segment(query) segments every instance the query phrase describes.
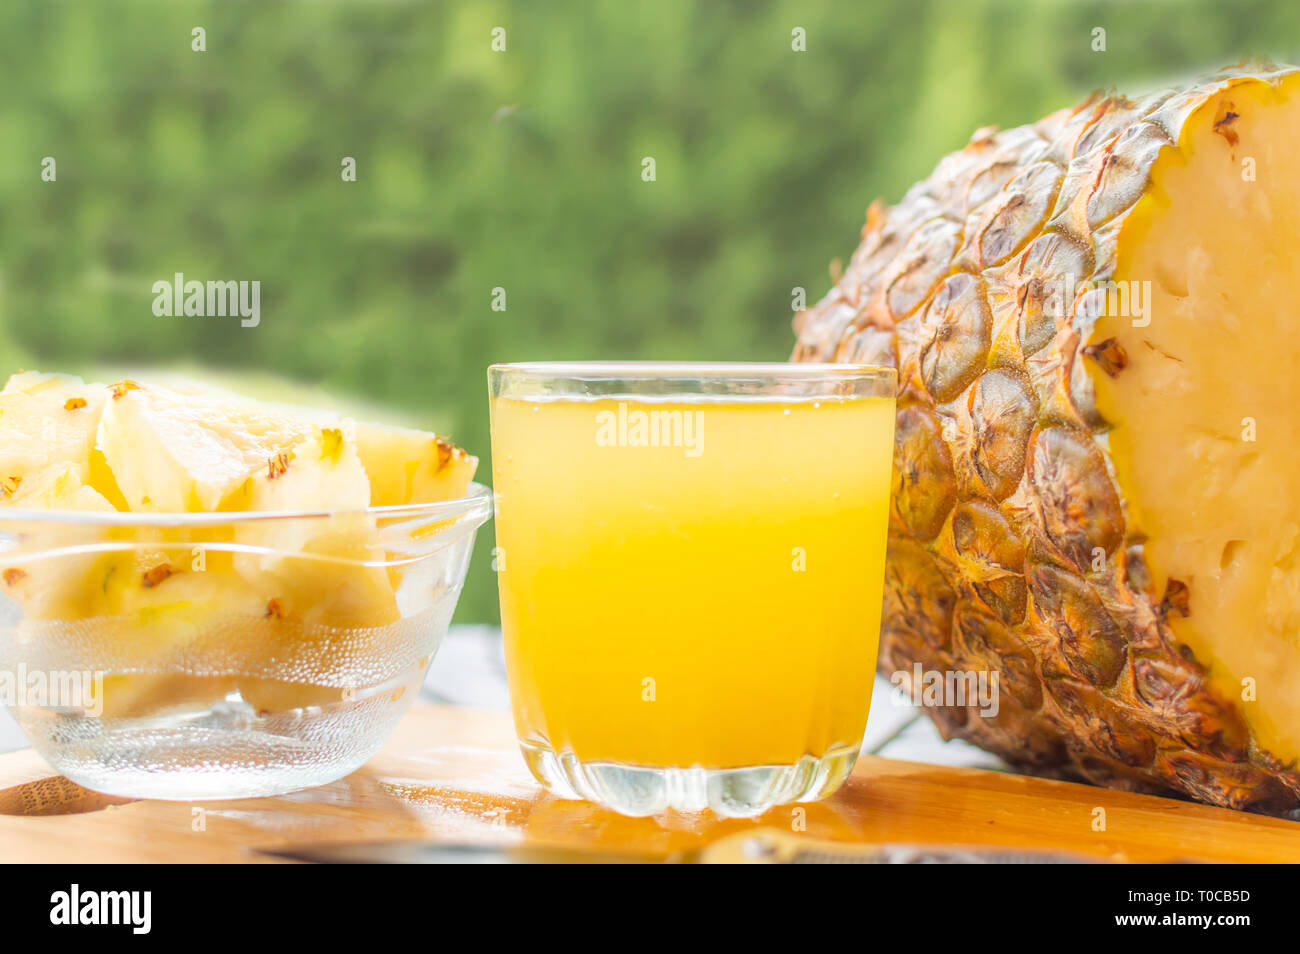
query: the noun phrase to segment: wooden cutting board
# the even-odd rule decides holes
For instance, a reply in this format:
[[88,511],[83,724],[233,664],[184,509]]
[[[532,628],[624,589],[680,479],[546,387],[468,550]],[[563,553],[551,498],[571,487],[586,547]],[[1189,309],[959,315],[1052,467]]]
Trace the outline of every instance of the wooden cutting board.
[[780,807],[758,820],[719,819],[709,815],[632,819],[586,803],[557,799],[540,791],[518,756],[508,713],[458,707],[417,705],[382,752],[352,776],[313,790],[273,798],[193,804],[112,799],[89,792],[57,776],[30,749],[0,757],[0,862],[255,862],[275,860],[256,851],[304,843],[426,838],[455,842],[527,843],[665,854],[689,851],[722,836],[763,826],[843,841],[1034,848],[1126,861],[1300,862],[1300,824],[1171,800],[989,771],[953,768],[863,756],[851,780],[826,802]]

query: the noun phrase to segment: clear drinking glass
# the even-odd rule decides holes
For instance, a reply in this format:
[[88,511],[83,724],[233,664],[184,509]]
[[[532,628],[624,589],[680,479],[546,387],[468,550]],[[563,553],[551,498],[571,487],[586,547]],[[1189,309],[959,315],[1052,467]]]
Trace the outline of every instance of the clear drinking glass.
[[489,368],[500,596],[513,712],[521,748],[534,775],[554,793],[597,801],[628,815],[711,809],[723,815],[755,815],[779,803],[822,798],[838,787],[853,768],[869,709],[880,621],[894,419],[895,371],[881,366],[801,364],[538,363],[498,365]]

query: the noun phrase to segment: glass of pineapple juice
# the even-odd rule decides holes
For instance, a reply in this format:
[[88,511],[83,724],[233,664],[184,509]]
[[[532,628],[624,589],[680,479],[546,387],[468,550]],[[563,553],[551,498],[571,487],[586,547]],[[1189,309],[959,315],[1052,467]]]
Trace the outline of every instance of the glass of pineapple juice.
[[779,803],[821,798],[838,788],[852,769],[866,723],[877,653],[892,461],[895,370],[863,365],[622,363],[496,364],[489,369],[498,579],[513,716],[525,760],[540,782],[561,796],[586,798],[631,815],[710,809],[722,815],[756,815]]

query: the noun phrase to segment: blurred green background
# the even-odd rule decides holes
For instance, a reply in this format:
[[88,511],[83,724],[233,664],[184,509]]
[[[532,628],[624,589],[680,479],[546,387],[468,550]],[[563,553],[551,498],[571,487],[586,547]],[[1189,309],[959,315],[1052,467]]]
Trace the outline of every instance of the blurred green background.
[[[790,350],[791,289],[802,285],[814,302],[828,286],[827,263],[852,251],[870,199],[893,199],[981,125],[1027,123],[1103,85],[1134,93],[1253,54],[1295,60],[1300,4],[1277,2],[792,2],[233,2],[10,0],[0,10],[0,367],[77,371],[144,365],[204,367],[265,383],[269,375],[388,408],[408,421],[445,432],[482,457],[480,478],[490,475],[484,369],[491,361],[563,358],[783,359]],[[262,281],[261,326],[243,330],[236,319],[154,317],[152,283],[180,271],[189,278]],[[480,542],[458,619],[496,620],[490,525]],[[356,157],[357,182],[341,181],[342,157]],[[40,180],[44,156],[56,158],[57,182]],[[491,51],[493,27],[506,29],[506,52]],[[192,52],[192,28],[206,29],[206,52]],[[644,156],[656,159],[656,182],[641,180]],[[790,49],[794,28],[806,30],[806,53]],[[491,310],[493,288],[506,289],[506,311]],[[1092,50],[1095,27],[1106,29],[1106,52]]]

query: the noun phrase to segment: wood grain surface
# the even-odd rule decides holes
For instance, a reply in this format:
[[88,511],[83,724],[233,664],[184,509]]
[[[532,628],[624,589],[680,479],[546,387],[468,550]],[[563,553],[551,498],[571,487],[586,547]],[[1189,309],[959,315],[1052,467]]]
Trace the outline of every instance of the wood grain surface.
[[1195,804],[997,772],[930,765],[864,755],[849,783],[825,802],[777,808],[759,820],[673,814],[658,818],[626,818],[591,804],[555,798],[539,789],[518,756],[508,713],[459,707],[418,705],[405,719],[387,746],[361,770],[331,785],[279,797],[193,804],[115,799],[91,793],[56,775],[31,749],[0,756],[0,860],[11,862],[275,862],[258,851],[307,843],[423,838],[459,843],[518,843],[664,855],[695,850],[722,836],[765,826],[841,841],[1028,848],[1059,851],[1116,861],[1300,861],[1300,824]]

